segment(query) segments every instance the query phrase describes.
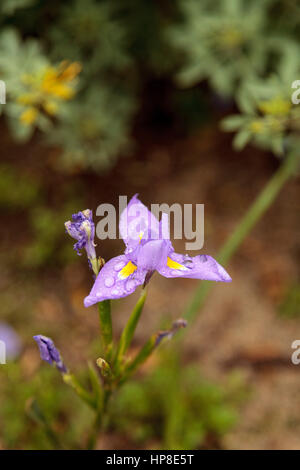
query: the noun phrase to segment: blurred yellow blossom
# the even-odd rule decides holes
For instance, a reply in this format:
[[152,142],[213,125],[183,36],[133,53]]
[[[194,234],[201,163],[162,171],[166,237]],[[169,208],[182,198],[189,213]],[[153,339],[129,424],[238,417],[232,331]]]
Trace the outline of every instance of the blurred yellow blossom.
[[52,101],[48,100],[50,101],[45,101],[45,103],[43,105],[43,109],[51,116],[56,114],[58,110],[58,104],[54,101]]
[[28,107],[23,112],[20,117],[20,121],[24,124],[26,125],[30,125],[34,123],[36,121],[38,114],[38,112],[36,108],[32,107]]
[[257,120],[253,120],[250,124],[250,130],[254,133],[262,133],[264,130],[265,126],[263,120],[255,119]]
[[234,49],[239,47],[242,46],[245,41],[245,38],[242,31],[237,28],[232,27],[230,28],[224,28],[220,33],[218,37],[218,41],[221,48],[228,49]]
[[70,64],[64,60],[58,67],[48,66],[38,73],[30,75],[26,75],[22,77],[23,84],[29,89],[18,97],[17,102],[22,105],[27,106],[20,116],[20,121],[27,125],[33,124],[40,113],[45,112],[51,116],[57,114],[59,107],[58,101],[64,101],[69,100],[75,95],[75,79],[81,70],[81,65],[76,62]]
[[289,113],[291,109],[292,105],[290,101],[286,99],[284,99],[279,96],[277,96],[270,100],[264,101],[263,100],[260,104],[259,102],[258,108],[261,112],[265,114],[278,115],[285,115]]

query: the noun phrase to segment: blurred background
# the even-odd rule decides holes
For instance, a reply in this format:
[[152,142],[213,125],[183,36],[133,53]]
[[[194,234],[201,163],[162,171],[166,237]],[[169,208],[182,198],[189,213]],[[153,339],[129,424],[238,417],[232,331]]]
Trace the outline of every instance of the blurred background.
[[[173,0],[64,0],[2,0],[0,7],[0,79],[6,84],[6,103],[0,105],[1,160],[0,164],[1,248],[1,299],[0,336],[7,344],[8,363],[0,366],[0,449],[48,449],[53,447],[42,427],[30,418],[29,406],[33,399],[69,448],[83,448],[93,414],[62,381],[56,370],[42,363],[32,336],[40,333],[52,337],[68,365],[84,379],[85,361],[99,357],[98,319],[95,308],[84,309],[83,301],[93,282],[84,256],[78,258],[63,224],[74,212],[108,202],[118,206],[118,196],[138,193],[145,204],[158,203],[205,204],[205,243],[202,252],[214,256],[290,151],[298,148],[300,112],[291,102],[291,84],[300,77],[300,8],[298,0]],[[247,237],[227,268],[234,282],[216,285],[193,325],[185,331],[184,345],[175,361],[172,345],[163,346],[143,367],[130,383],[124,386],[110,408],[110,423],[98,447],[110,449],[291,449],[300,448],[300,368],[291,363],[291,343],[300,337],[299,234],[299,177],[296,173],[283,188],[278,198]],[[154,275],[131,353],[159,328],[181,316],[197,285],[197,281],[180,279],[170,280]],[[114,329],[119,334],[138,296],[134,295],[114,304]],[[97,253],[107,260],[123,251],[122,240],[98,242]],[[175,250],[185,252],[184,241],[174,240]]]

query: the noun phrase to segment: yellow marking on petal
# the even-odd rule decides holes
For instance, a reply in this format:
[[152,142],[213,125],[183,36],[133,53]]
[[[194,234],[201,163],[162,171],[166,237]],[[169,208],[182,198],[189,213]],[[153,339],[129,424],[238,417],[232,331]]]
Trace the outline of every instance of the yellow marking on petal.
[[119,273],[118,277],[121,279],[125,279],[131,275],[137,268],[130,260]]
[[169,257],[167,259],[167,265],[170,269],[179,270],[187,270],[186,266],[183,265],[173,260]]
[[140,243],[144,234],[144,232],[140,232],[139,237],[139,243]]

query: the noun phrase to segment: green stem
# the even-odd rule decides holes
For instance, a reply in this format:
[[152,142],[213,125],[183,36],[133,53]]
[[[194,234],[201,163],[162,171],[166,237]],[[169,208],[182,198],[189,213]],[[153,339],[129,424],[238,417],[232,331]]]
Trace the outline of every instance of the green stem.
[[44,428],[45,433],[55,449],[58,450],[64,449],[64,447],[60,440],[58,436],[52,428],[43,412],[34,398],[27,403],[27,412],[30,417]]
[[97,304],[98,305],[100,325],[100,329],[101,343],[103,351],[105,358],[109,358],[112,348],[112,324],[111,315],[110,300],[105,300]]
[[144,306],[147,295],[147,290],[143,289],[141,293],[140,297],[136,304],[122,333],[121,336],[116,356],[116,368],[118,369],[124,356],[130,345],[133,337]]
[[88,439],[87,448],[88,450],[92,450],[96,448],[95,447],[97,443],[97,439],[99,434],[101,430],[103,419],[103,410],[98,410],[96,414],[96,416],[94,424],[90,435]]
[[63,379],[65,383],[73,388],[78,396],[87,404],[92,408],[95,409],[96,406],[94,397],[82,386],[75,375],[70,373],[68,373],[63,375]]
[[100,433],[105,427],[105,421],[107,410],[109,400],[112,392],[111,388],[106,388],[104,391],[103,401],[102,401],[97,410],[95,419],[94,424],[89,437],[88,439],[87,448],[88,450],[92,450],[96,448],[95,447],[97,443],[97,439]]
[[[297,164],[299,155],[295,153],[290,153],[284,160],[279,168],[266,185],[236,228],[232,234],[225,243],[221,249],[217,257],[218,261],[222,264],[226,264],[230,260],[248,234],[267,210],[271,206],[282,187],[293,174]],[[190,322],[194,320],[199,310],[202,306],[210,290],[215,284],[208,281],[202,281],[196,291],[194,297],[183,316]]]

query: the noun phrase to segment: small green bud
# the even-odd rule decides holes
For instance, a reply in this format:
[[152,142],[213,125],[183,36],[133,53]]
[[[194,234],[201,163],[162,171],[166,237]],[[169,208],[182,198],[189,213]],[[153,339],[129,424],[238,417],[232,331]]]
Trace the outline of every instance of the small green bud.
[[101,373],[103,377],[107,377],[111,376],[111,370],[110,366],[107,361],[106,361],[102,358],[98,358],[96,361],[97,366],[100,368]]

